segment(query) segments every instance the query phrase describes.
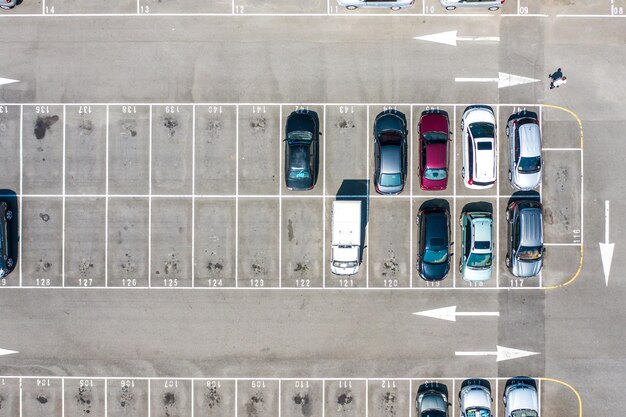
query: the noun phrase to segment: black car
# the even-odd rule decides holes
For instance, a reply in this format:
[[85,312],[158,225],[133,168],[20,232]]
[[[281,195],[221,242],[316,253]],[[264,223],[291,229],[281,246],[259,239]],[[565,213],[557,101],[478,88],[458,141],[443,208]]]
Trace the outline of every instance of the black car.
[[376,191],[381,194],[399,194],[403,189],[407,171],[407,126],[405,114],[392,109],[381,112],[376,118],[374,124],[374,137],[375,141],[374,148],[375,165],[374,182]]
[[446,385],[438,382],[427,382],[419,386],[416,398],[416,403],[417,417],[448,417],[449,415],[448,389]]
[[420,211],[416,220],[419,227],[419,237],[417,259],[417,268],[422,279],[429,281],[438,281],[442,280],[447,276],[450,266],[450,256],[449,252],[450,242],[450,217],[448,208],[428,208]]
[[319,138],[319,118],[316,112],[308,110],[298,110],[293,112],[288,116],[286,124],[285,167],[285,175],[286,187],[291,190],[303,191],[312,189],[316,183],[318,172]]
[[12,212],[5,201],[0,201],[0,249],[1,253],[0,260],[0,278],[4,277],[10,273],[14,266],[14,258],[12,252],[10,236],[10,227],[9,223],[13,216]]

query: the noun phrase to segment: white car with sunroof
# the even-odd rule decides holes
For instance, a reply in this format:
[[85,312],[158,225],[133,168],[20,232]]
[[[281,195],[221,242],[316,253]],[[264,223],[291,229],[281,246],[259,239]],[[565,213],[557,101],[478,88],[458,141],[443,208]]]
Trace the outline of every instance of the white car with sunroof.
[[461,172],[464,184],[467,188],[476,189],[486,189],[491,187],[495,184],[497,171],[496,126],[495,116],[492,108],[485,105],[473,105],[467,107],[464,112],[461,121],[463,156],[463,164]]

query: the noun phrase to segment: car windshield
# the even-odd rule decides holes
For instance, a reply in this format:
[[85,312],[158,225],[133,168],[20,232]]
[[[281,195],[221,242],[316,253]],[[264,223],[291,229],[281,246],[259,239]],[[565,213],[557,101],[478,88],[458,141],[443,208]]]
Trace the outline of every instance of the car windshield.
[[386,174],[382,173],[380,179],[380,185],[382,186],[391,187],[400,186],[401,184],[401,175],[400,173],[394,174]]
[[424,412],[423,410],[420,417],[446,417],[446,413],[444,411],[438,410],[425,410]]
[[471,253],[468,259],[468,266],[472,268],[489,268],[492,264],[492,254],[490,253],[483,254]]
[[511,413],[511,417],[538,417],[538,415],[536,411],[532,410],[528,410],[524,409],[525,410],[516,410]]
[[466,417],[490,417],[490,413],[489,410],[482,408],[471,408],[466,410]]
[[288,140],[293,141],[310,141],[312,140],[312,136],[311,132],[301,131],[296,131],[292,132],[288,132]]
[[311,176],[310,171],[306,169],[296,168],[290,170],[288,176],[289,179],[297,180],[300,179],[309,179]]
[[423,260],[424,262],[434,264],[440,264],[444,263],[447,259],[448,253],[446,249],[436,250],[426,249],[424,253]]
[[479,122],[477,123],[470,123],[469,128],[471,133],[474,138],[494,138],[494,128],[493,124],[484,122]]
[[434,132],[427,132],[423,134],[425,141],[430,142],[443,142],[447,141],[448,137],[446,132],[436,132],[432,131]]
[[542,255],[542,247],[526,247],[522,246],[519,250],[517,256],[519,260],[524,261],[532,261],[540,259]]
[[536,172],[540,170],[541,166],[541,159],[538,155],[534,157],[522,157],[520,160],[517,168],[519,172],[530,173]]
[[437,169],[433,168],[427,168],[424,173],[424,177],[428,180],[442,180],[446,178],[447,174],[446,169],[441,168]]
[[357,261],[345,262],[338,261],[334,261],[333,264],[333,266],[337,267],[346,268],[352,268],[357,266]]

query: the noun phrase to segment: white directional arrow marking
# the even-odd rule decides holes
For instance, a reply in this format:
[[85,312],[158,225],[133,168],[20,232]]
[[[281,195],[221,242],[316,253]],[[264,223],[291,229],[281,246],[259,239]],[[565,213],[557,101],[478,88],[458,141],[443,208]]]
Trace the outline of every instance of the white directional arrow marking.
[[0,77],[0,86],[5,84],[16,83],[14,82],[19,82],[19,80],[9,79]]
[[457,36],[458,31],[450,31],[416,37],[412,39],[427,41],[453,46],[457,46],[457,41],[493,41],[497,42],[500,41],[500,37],[496,36],[491,37],[489,36]]
[[461,356],[496,356],[496,362],[525,357],[539,354],[538,352],[534,352],[510,348],[500,346],[496,345],[497,351],[456,351],[454,355]]
[[451,321],[456,321],[456,316],[499,316],[499,312],[456,312],[456,305],[447,307],[429,310],[418,312],[413,313],[413,315],[417,315],[434,318]]
[[614,243],[609,243],[609,200],[605,200],[605,243],[599,242],[600,247],[601,257],[606,286],[608,287],[609,276],[614,248]]
[[456,77],[455,80],[457,82],[498,82],[498,88],[508,87],[518,85],[526,84],[529,83],[538,82],[541,80],[505,73],[499,72],[498,78],[474,78]]
[[0,356],[12,354],[19,353],[18,351],[8,350],[0,348]]

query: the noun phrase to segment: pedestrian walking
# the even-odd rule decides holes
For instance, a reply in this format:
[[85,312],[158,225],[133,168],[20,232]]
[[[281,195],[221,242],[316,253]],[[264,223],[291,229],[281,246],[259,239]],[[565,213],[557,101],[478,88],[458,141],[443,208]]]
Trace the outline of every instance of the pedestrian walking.
[[550,89],[557,88],[561,85],[565,84],[567,82],[567,78],[563,75],[561,68],[558,68],[556,72],[553,73],[548,76],[550,80]]

